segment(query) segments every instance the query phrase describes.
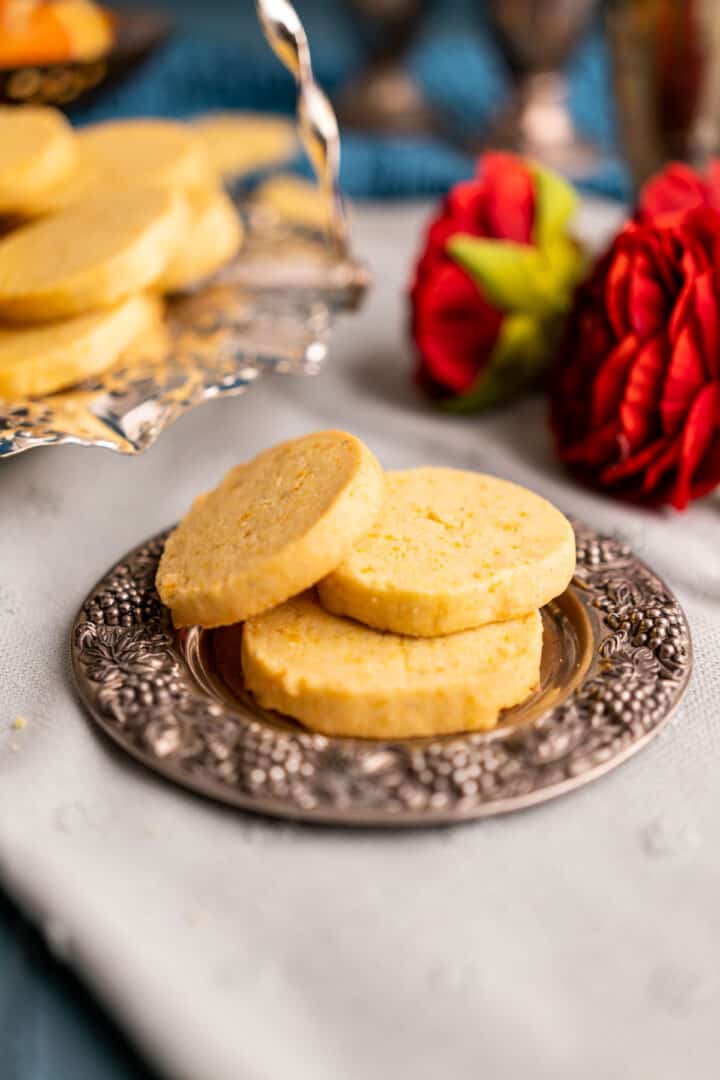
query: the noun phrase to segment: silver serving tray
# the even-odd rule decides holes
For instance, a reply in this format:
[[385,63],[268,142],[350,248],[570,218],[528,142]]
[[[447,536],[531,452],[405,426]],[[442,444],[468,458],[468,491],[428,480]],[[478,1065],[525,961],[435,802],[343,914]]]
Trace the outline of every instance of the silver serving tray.
[[668,587],[620,542],[576,524],[577,572],[567,593],[544,609],[544,641],[541,686],[527,702],[507,712],[493,732],[406,740],[360,740],[312,734],[291,719],[259,708],[244,687],[239,666],[239,627],[176,633],[153,584],[166,533],[137,548],[112,568],[91,592],[76,618],[72,633],[72,665],[81,699],[100,728],[130,755],[171,781],[225,803],[271,815],[347,825],[399,826],[451,823],[520,809],[575,789],[628,759],[664,727],[681,699],[691,672],[691,643],[686,617]]
[[266,371],[315,375],[325,358],[333,317],[358,306],[368,282],[367,271],[351,257],[345,212],[339,190],[340,143],[336,119],[327,98],[314,81],[307,39],[300,20],[288,0],[257,0],[258,17],[271,47],[296,79],[298,90],[298,129],[328,207],[328,226],[325,232],[288,227],[265,211],[240,206],[246,224],[246,241],[237,259],[218,276],[190,295],[174,299],[168,307],[168,347],[159,355],[133,356],[132,363],[120,362],[108,371],[67,391],[40,398],[0,402],[0,459],[37,447],[72,443],[136,455],[151,445],[168,425],[192,407],[215,398],[240,394]]

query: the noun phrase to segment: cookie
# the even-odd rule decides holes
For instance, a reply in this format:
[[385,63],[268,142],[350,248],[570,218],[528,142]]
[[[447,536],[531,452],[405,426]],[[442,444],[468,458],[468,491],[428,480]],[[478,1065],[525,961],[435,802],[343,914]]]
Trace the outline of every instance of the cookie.
[[38,216],[57,211],[82,202],[90,195],[150,187],[164,187],[182,190],[210,185],[216,180],[204,143],[195,130],[189,125],[174,121],[145,118],[101,123],[79,129],[77,133],[77,162],[72,174],[52,189],[47,190],[27,207],[27,212]]
[[98,164],[106,178],[124,186],[164,186],[182,188],[192,188],[213,182],[214,174],[204,142],[192,126],[181,122],[154,118],[141,118],[111,121],[85,127],[78,131],[78,141],[82,153]]
[[184,199],[168,189],[153,188],[91,196],[81,204],[23,227],[0,241],[0,320],[15,323],[49,322],[112,306],[129,295],[152,285],[165,269],[180,240],[188,212]]
[[540,607],[565,590],[576,567],[574,533],[567,519],[546,500],[522,487],[496,477],[445,468],[420,468],[387,474],[383,510],[371,531],[359,542],[347,560],[318,585],[319,597],[328,611],[352,617],[379,629],[420,636],[442,635],[516,617]]
[[129,298],[116,307],[105,311],[42,326],[12,329],[0,328],[0,397],[13,400],[50,394],[107,369],[132,342],[160,320],[163,307],[158,299],[141,295]]
[[242,667],[245,684],[262,706],[293,716],[311,729],[327,734],[368,738],[400,738],[494,728],[502,709],[522,702],[538,683],[542,648],[542,620],[537,610],[518,619],[438,638],[411,638],[381,632],[327,612],[311,591],[248,621],[243,628]]
[[315,184],[301,177],[290,174],[279,174],[260,184],[253,194],[253,201],[255,205],[267,208],[283,220],[294,224],[317,229],[326,229],[330,218],[330,213],[327,200],[321,189]]
[[72,173],[76,157],[75,141],[71,126],[59,111],[50,107],[12,106],[0,106],[0,214],[23,214],[28,206],[45,192],[61,182]]
[[225,192],[219,187],[206,187],[189,191],[187,198],[190,214],[190,220],[179,247],[156,284],[156,288],[163,292],[176,292],[187,288],[216,272],[232,259],[239,249],[242,239],[242,225],[235,206]]
[[200,625],[207,627],[230,624],[263,612],[311,586],[341,562],[371,526],[382,504],[383,472],[372,454],[356,437],[340,431],[324,431],[279,444],[229,471],[216,489],[199,497],[166,543],[156,580],[159,596],[171,610],[176,626]]
[[297,151],[297,142],[294,122],[278,115],[245,112],[221,112],[197,117],[193,124],[205,144],[212,166],[217,173],[228,179],[283,163],[291,159]]

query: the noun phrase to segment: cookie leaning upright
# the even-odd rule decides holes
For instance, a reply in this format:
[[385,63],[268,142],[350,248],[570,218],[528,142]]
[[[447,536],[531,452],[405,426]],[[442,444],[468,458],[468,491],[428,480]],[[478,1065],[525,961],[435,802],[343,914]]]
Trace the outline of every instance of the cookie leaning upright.
[[313,585],[338,565],[373,524],[383,500],[383,473],[375,457],[360,440],[344,432],[329,430],[287,441],[230,470],[217,488],[199,497],[167,542],[155,580],[161,600],[171,610],[176,626],[198,625],[208,627],[231,624],[262,613]]
[[19,229],[0,240],[0,320],[15,323],[48,322],[112,306],[131,294],[151,286],[164,270],[177,247],[188,216],[187,204],[182,196],[168,189],[149,188],[88,196],[84,202]]
[[350,616],[372,627],[417,636],[443,635],[517,617],[542,606],[566,590],[575,569],[575,541],[572,527],[564,515],[542,497],[518,485],[492,476],[445,468],[422,468],[386,474],[384,507],[372,530],[360,541],[346,561],[317,586],[321,602],[332,613]]

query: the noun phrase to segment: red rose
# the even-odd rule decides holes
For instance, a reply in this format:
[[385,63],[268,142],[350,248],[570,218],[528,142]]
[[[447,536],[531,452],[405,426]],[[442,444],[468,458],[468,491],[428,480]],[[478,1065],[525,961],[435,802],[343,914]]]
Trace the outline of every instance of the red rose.
[[695,210],[669,224],[627,224],[598,264],[588,282],[579,289],[553,382],[552,420],[561,457],[581,480],[620,496],[653,503],[668,502],[682,510],[690,500],[710,492],[720,480],[720,215],[711,210]]
[[509,154],[488,153],[481,159],[478,177],[455,185],[444,201],[440,212],[430,225],[411,289],[412,333],[419,356],[417,375],[422,384],[438,396],[452,396],[469,390],[489,360],[497,339],[504,314],[485,296],[472,276],[449,256],[446,247],[448,240],[458,234],[514,241],[521,244],[531,244],[535,209],[534,180],[531,172],[521,159]]
[[641,223],[674,224],[688,211],[705,208],[720,210],[720,160],[710,161],[706,178],[687,165],[675,162],[669,164],[645,184],[640,193],[635,219]]

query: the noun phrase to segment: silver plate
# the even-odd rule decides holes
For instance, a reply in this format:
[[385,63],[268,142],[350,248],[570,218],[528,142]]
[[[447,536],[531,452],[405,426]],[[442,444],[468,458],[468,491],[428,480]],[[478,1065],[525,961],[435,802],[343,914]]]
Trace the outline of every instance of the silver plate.
[[691,643],[685,615],[669,589],[619,541],[576,525],[578,571],[567,593],[544,610],[545,638],[541,687],[526,704],[507,712],[498,728],[489,733],[391,741],[332,738],[310,733],[290,719],[260,709],[245,692],[238,671],[238,629],[177,634],[153,587],[165,533],[136,549],[109,571],[88,596],[73,625],[71,660],[81,698],[100,727],[131,755],[172,781],[227,803],[266,814],[339,824],[388,826],[450,823],[527,807],[579,787],[627,759],[663,727],[683,695],[691,671]]

